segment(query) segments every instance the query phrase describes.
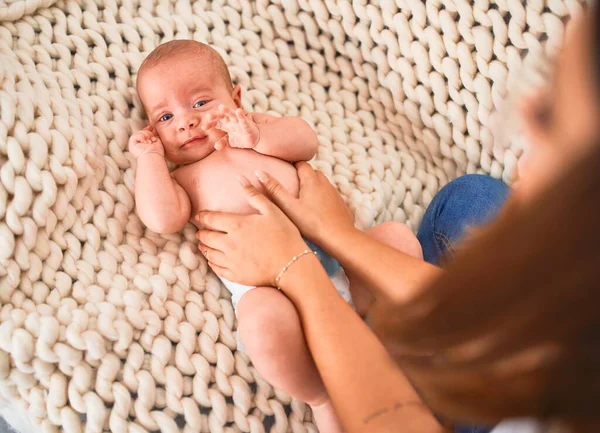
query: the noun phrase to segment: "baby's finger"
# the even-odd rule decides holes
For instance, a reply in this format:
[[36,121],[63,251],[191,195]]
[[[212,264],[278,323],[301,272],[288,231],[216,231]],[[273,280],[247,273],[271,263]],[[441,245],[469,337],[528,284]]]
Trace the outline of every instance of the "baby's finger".
[[238,120],[239,121],[245,120],[243,121],[248,121],[248,119],[245,110],[244,110],[241,108],[237,108],[235,111],[235,115]]
[[236,121],[242,125],[246,126],[249,122],[247,117],[245,113],[242,109],[238,108],[234,113]]
[[214,146],[215,150],[221,150],[227,147],[228,143],[227,136],[226,136],[215,142]]
[[242,126],[243,130],[247,133],[256,133],[257,125],[253,122],[249,120],[246,114],[245,114],[242,109],[241,113],[240,113],[236,111],[237,119],[238,123]]
[[225,132],[230,132],[231,127],[231,123],[226,120],[228,119],[224,118],[219,119],[219,120],[217,124],[217,128]]
[[222,116],[226,115],[228,114],[230,110],[229,108],[222,104],[220,104],[217,109],[217,113]]
[[149,138],[145,133],[141,133],[135,137],[135,142],[138,143],[144,143],[148,141],[149,139]]
[[228,119],[229,122],[232,122],[237,121],[236,116],[235,110],[232,109],[232,108],[224,106],[221,107],[223,107],[222,112],[224,117]]
[[220,117],[212,115],[209,115],[201,124],[201,128],[204,130],[209,130],[217,126],[220,121]]
[[221,122],[224,124],[231,124],[231,117],[229,112],[224,112],[226,113],[222,113],[221,118]]

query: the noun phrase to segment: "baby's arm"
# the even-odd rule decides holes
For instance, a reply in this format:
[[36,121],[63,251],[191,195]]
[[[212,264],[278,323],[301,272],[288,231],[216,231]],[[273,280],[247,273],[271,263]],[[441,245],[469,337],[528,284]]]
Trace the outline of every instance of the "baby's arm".
[[208,120],[207,127],[217,127],[228,134],[214,146],[218,151],[228,145],[235,148],[252,149],[260,153],[292,162],[307,161],[313,158],[316,153],[319,144],[317,136],[313,129],[302,119],[298,117],[277,117],[262,113],[252,113],[248,114],[240,108],[234,110],[220,105],[218,112]]
[[137,164],[135,180],[135,194],[137,213],[144,224],[150,229],[158,233],[173,233],[181,230],[191,216],[191,204],[186,192],[170,175],[164,156],[164,150],[161,143],[152,130],[147,128],[133,135],[129,142],[129,149],[137,159]]
[[303,161],[307,161],[311,159],[315,156],[319,144],[317,135],[313,129],[302,118],[289,116],[277,118],[277,117],[262,113],[251,113],[250,117],[257,125],[260,131],[259,141],[253,149],[258,152],[292,162]]

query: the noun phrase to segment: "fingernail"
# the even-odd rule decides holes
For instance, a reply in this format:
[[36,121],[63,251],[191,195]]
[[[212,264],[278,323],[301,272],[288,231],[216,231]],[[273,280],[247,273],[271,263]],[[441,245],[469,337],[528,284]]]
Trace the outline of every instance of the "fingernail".
[[260,182],[262,183],[266,182],[267,178],[267,174],[263,171],[259,170],[256,170],[254,173]]
[[198,213],[196,216],[195,214],[195,220],[198,221],[200,220]]

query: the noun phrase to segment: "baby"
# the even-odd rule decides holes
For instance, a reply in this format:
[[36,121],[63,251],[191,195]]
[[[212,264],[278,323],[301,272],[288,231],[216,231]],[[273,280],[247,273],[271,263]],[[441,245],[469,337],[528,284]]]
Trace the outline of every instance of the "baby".
[[[318,146],[317,135],[305,121],[297,117],[277,117],[262,113],[246,113],[242,107],[242,91],[239,85],[233,86],[227,67],[217,52],[207,45],[189,40],[179,40],[165,43],[154,50],[143,62],[138,72],[137,89],[149,119],[149,125],[129,138],[129,149],[137,159],[135,193],[138,215],[147,227],[159,233],[176,233],[199,211],[208,210],[242,214],[253,213],[238,179],[241,175],[253,180],[256,169],[268,172],[297,197],[299,184],[295,167],[289,162],[306,161],[314,157]],[[311,405],[317,425],[322,432],[339,432],[341,428],[306,344],[298,316],[291,302],[279,291],[268,287],[255,288],[221,279],[231,293],[238,321],[238,336],[256,368],[269,382]],[[355,278],[346,276],[339,263],[318,247],[308,243],[318,256],[340,294],[350,302],[350,292],[364,304],[366,291]],[[370,230],[373,236],[406,252],[417,256],[421,255],[419,243],[407,227],[399,223],[385,223]],[[168,170],[167,161],[177,164],[178,168],[172,172]]]

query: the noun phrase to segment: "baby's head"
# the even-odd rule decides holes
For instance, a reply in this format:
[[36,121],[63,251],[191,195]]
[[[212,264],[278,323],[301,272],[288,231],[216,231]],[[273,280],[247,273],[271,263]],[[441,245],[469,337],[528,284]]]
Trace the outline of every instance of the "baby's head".
[[239,86],[233,86],[228,70],[221,56],[212,48],[205,44],[190,40],[175,40],[159,46],[144,60],[138,72],[137,83],[137,91],[148,116],[149,122],[162,141],[167,159],[178,164],[186,164],[199,161],[214,151],[214,143],[225,134],[213,128],[208,135],[200,127],[202,121],[210,113],[214,113],[219,105],[234,108],[241,107],[241,90]]

